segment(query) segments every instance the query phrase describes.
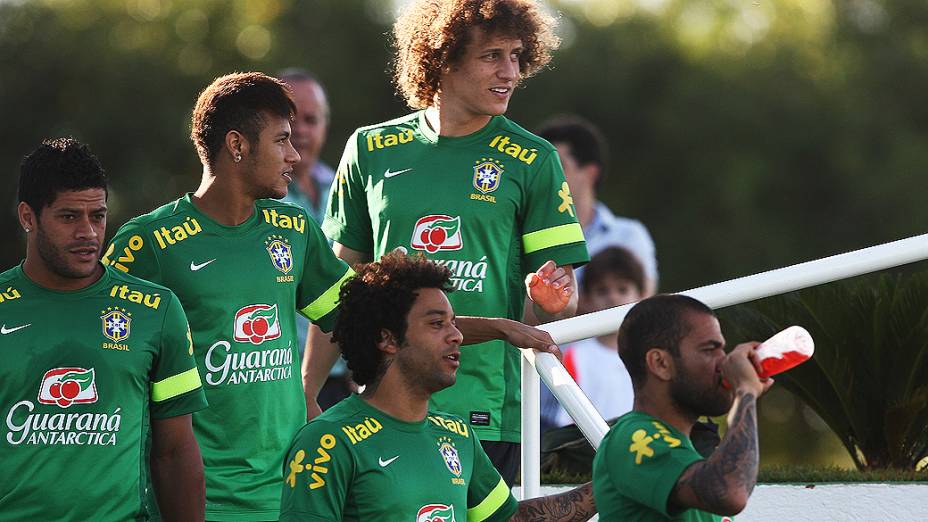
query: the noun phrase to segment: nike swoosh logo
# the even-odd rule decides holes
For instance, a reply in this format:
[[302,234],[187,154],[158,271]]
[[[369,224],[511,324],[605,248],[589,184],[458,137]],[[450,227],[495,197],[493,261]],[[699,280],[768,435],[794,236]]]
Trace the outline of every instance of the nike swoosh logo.
[[396,456],[387,460],[386,461],[382,459],[382,457],[378,459],[379,465],[382,467],[386,467],[400,457]]
[[200,264],[196,264],[195,262],[191,261],[190,266],[190,270],[193,271],[197,271],[205,267],[216,260],[216,258],[215,258]]
[[392,171],[388,168],[384,173],[384,177],[386,178],[390,178],[404,173],[413,170],[412,168],[409,168],[397,171]]
[[0,327],[0,334],[4,335],[9,334],[28,327],[31,326],[32,323],[10,328],[7,328],[5,324]]

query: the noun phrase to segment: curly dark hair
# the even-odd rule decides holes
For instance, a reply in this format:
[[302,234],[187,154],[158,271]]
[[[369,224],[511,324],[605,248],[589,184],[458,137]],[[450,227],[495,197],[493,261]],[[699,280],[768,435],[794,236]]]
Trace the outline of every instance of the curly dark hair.
[[398,343],[404,343],[407,326],[407,317],[418,294],[417,290],[424,288],[437,288],[449,293],[453,290],[450,281],[451,273],[446,267],[435,264],[421,255],[409,257],[399,253],[388,253],[379,262],[357,265],[357,274],[341,285],[338,313],[331,339],[338,344],[356,383],[366,385],[379,381],[385,368],[383,354],[377,347],[384,329],[393,333]]
[[100,162],[87,146],[69,137],[45,140],[41,145],[24,157],[21,164],[18,191],[18,201],[27,203],[38,217],[45,207],[53,204],[60,192],[102,188],[108,195],[106,175]]
[[261,129],[265,126],[264,112],[290,119],[296,114],[296,109],[289,86],[277,79],[258,72],[226,74],[216,79],[200,93],[192,113],[191,138],[203,163],[211,166],[215,164],[227,133],[232,130],[240,131],[251,143],[257,144]]
[[654,347],[665,349],[676,359],[680,354],[680,342],[690,333],[689,314],[705,314],[715,317],[714,311],[703,303],[691,297],[678,294],[660,294],[641,301],[634,306],[626,316],[618,332],[619,355],[630,376],[635,389],[640,389],[644,384],[647,377],[646,355],[649,350]]
[[544,11],[534,0],[415,0],[399,16],[393,27],[395,53],[394,62],[394,81],[399,92],[412,109],[422,109],[431,105],[439,87],[441,71],[460,58],[468,42],[470,28],[478,27],[490,34],[501,34],[521,39],[524,51],[520,56],[520,71],[523,78],[531,77],[550,61],[552,51],[559,46],[560,40],[554,33],[555,19]]

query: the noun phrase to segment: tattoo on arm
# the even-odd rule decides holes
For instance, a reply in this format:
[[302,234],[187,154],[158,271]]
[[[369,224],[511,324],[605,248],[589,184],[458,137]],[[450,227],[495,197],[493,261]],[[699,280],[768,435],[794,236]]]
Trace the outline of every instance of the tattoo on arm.
[[588,520],[596,513],[591,482],[565,493],[526,500],[519,502],[518,510],[510,520],[518,522],[579,522]]
[[[692,507],[714,511],[722,510],[731,505],[732,497],[737,493],[744,492],[745,499],[753,491],[756,481],[759,462],[758,441],[756,417],[756,397],[752,394],[748,393],[738,397],[738,403],[733,420],[723,441],[708,460],[695,463],[685,470],[676,483],[670,498],[676,500],[674,508],[681,509]],[[695,497],[697,506],[679,502],[687,497]]]

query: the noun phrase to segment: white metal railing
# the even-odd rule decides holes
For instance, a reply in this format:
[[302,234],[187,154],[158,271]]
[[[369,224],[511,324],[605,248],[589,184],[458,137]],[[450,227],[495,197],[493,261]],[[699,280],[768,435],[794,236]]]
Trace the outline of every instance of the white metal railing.
[[[927,259],[928,255],[928,233],[871,247],[680,292],[702,301],[712,308],[720,308]],[[540,495],[540,442],[538,384],[539,375],[594,448],[598,447],[608,428],[604,421],[558,360],[551,354],[523,350],[522,374],[522,498],[532,498]],[[540,329],[548,331],[558,345],[616,332],[633,303],[542,325]]]

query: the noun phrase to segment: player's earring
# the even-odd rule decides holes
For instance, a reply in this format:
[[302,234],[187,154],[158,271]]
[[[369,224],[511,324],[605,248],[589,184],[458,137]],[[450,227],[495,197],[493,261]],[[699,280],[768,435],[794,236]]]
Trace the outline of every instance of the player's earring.
[[27,227],[24,227],[24,231],[27,233],[31,232],[31,229]]
[[240,162],[242,158],[242,155],[237,153],[234,156],[234,162]]

